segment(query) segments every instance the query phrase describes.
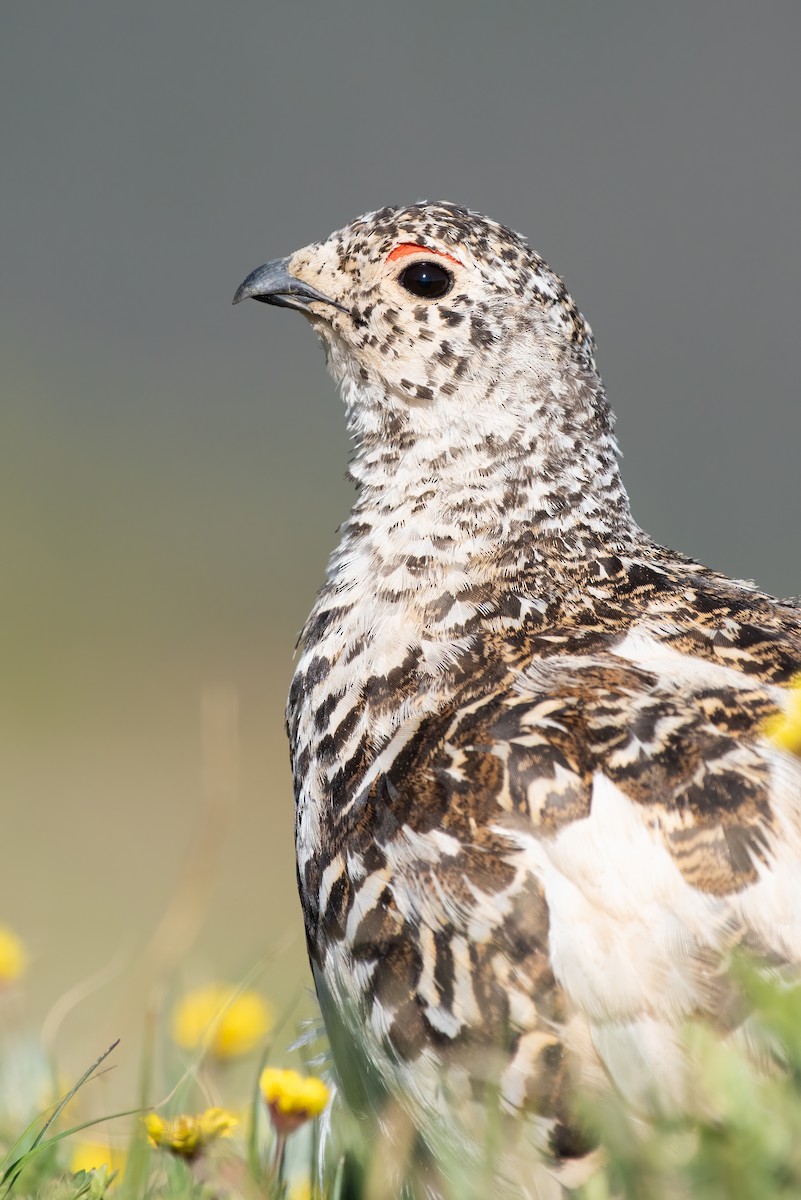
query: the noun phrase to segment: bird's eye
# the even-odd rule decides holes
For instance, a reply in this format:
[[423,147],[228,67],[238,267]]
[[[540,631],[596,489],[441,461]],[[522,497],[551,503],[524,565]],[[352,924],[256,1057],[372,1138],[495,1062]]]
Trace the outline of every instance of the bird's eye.
[[412,294],[418,297],[428,299],[439,299],[448,293],[453,286],[454,278],[451,272],[436,262],[428,261],[418,261],[407,267],[398,275],[398,280],[403,287]]

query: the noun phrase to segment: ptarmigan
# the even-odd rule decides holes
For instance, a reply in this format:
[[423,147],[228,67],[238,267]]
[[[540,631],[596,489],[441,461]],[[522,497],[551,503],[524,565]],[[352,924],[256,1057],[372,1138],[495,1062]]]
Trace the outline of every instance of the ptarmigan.
[[801,763],[765,740],[762,722],[787,702],[786,684],[801,666],[801,610],[657,545],[635,524],[620,477],[613,421],[595,363],[592,333],[560,280],[519,235],[484,217],[448,203],[423,203],[369,213],[322,241],[254,270],[235,295],[303,311],[324,345],[329,369],[341,386],[352,442],[356,499],[303,634],[287,712],[295,786],[298,877],[315,980],[340,1067],[346,1062],[342,1029],[361,1050],[358,1060],[405,1109],[442,1162],[444,1145],[467,1160],[481,1142],[485,1095],[497,1094],[506,1121],[500,1170],[516,1195],[546,1195],[550,1184],[523,1160],[525,1146],[534,1144],[556,1176],[587,1151],[567,1104],[571,1079],[608,1080],[633,1104],[680,1102],[688,1083],[678,1026],[690,1014],[708,1015],[730,1030],[743,1015],[726,998],[725,956],[742,944],[775,963],[801,962]]

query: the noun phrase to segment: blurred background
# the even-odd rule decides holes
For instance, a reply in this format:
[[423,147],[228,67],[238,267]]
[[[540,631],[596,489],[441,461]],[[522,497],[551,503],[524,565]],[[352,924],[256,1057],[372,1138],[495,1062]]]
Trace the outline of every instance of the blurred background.
[[[241,977],[267,955],[271,964],[259,982],[281,1005],[307,982],[292,846],[292,799],[282,721],[294,645],[350,499],[341,408],[314,337],[297,315],[229,301],[250,269],[324,235],[367,209],[424,198],[457,200],[521,230],[564,277],[597,334],[600,366],[615,410],[635,514],[656,538],[780,595],[801,591],[798,468],[801,433],[797,357],[801,297],[800,8],[797,3],[544,3],[405,0],[402,4],[188,0],[5,4],[0,21],[2,316],[0,785],[3,837],[0,918],[23,935],[32,957],[26,992],[36,1021],[50,1016],[56,1048],[69,1073],[121,1033],[124,1065],[138,1058],[143,1006],[155,969],[173,957],[187,982]],[[206,750],[229,767],[204,794],[202,697],[206,696]]]

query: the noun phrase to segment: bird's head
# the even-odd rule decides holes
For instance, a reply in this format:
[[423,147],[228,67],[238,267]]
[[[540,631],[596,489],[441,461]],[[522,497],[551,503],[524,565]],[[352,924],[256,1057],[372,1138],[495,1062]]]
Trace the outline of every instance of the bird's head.
[[323,342],[330,370],[341,384],[351,427],[358,440],[405,433],[414,436],[443,426],[484,437],[535,422],[537,400],[558,401],[566,394],[565,379],[594,372],[592,333],[559,279],[518,234],[480,215],[448,203],[420,203],[406,207],[386,208],[360,217],[331,236],[254,270],[236,292],[234,303],[247,298],[303,311]]

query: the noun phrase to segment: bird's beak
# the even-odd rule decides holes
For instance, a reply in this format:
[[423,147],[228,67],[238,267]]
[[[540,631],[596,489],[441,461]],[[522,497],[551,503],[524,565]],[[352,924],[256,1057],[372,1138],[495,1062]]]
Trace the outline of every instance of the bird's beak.
[[249,297],[263,303],[297,309],[306,313],[310,312],[309,303],[313,301],[328,304],[345,311],[344,306],[333,300],[291,274],[288,268],[290,258],[284,258],[271,261],[257,268],[248,275],[235,293],[232,303],[236,304]]

